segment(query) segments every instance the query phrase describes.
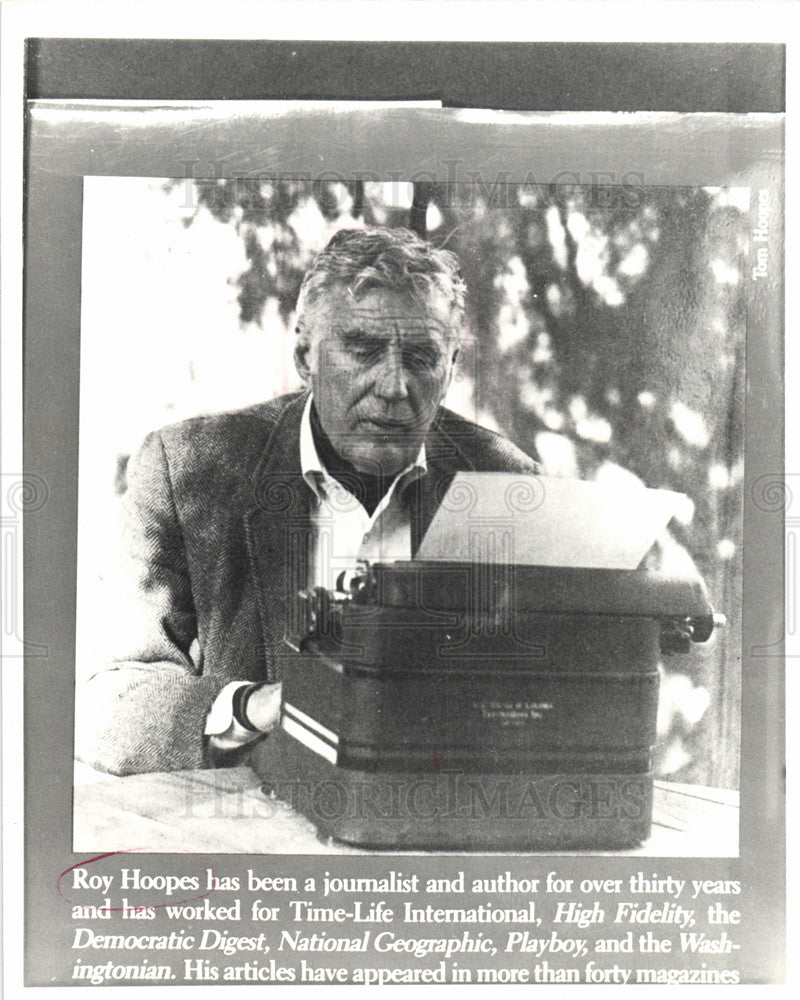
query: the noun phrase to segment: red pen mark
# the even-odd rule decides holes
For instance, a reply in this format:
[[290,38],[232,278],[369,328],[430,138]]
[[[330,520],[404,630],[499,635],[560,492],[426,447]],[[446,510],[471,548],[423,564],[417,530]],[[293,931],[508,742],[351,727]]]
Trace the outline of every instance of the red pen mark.
[[442,770],[441,769],[443,761],[443,754],[439,752],[435,752],[433,755],[433,769],[436,771]]
[[[130,849],[108,852],[76,863],[64,871],[58,876],[56,889],[58,893],[64,901],[71,905],[83,905],[67,898],[61,890],[61,882],[64,877],[76,869],[116,856],[130,853],[145,852],[148,848],[132,848]],[[128,909],[161,908],[168,906],[180,906],[198,900],[204,899],[212,894],[214,890],[212,889],[203,893],[180,900],[172,900],[162,903],[138,903],[132,908],[129,904]],[[122,912],[125,907],[102,907],[103,911],[114,912]],[[213,877],[213,870],[210,875]]]

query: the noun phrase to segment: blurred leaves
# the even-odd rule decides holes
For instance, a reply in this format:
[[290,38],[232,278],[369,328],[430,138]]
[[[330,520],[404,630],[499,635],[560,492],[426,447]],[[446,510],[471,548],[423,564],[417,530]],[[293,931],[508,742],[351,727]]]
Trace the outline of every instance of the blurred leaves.
[[[313,205],[324,222],[332,223],[347,214],[351,221],[363,214],[363,182],[287,180],[271,181],[243,177],[195,181],[193,212],[185,216],[184,223],[187,227],[201,210],[207,210],[218,221],[234,225],[243,242],[248,266],[237,278],[241,322],[245,325],[261,323],[267,299],[276,298],[281,316],[285,322],[294,310],[301,281],[318,247],[309,247],[300,238],[297,230],[301,211]],[[185,182],[169,181],[167,187]],[[351,210],[359,215],[348,215]]]

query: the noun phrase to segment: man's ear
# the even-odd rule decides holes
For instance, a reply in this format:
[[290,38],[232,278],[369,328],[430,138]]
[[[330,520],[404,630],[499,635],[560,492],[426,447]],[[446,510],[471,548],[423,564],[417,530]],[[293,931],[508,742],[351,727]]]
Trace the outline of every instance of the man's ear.
[[441,397],[440,402],[444,399],[450,387],[452,381],[456,363],[460,355],[460,347],[456,346],[452,351],[450,360],[448,373]]
[[299,325],[296,330],[296,335],[294,349],[294,360],[297,371],[303,381],[307,383],[311,374],[310,360],[311,342],[311,338],[309,332]]

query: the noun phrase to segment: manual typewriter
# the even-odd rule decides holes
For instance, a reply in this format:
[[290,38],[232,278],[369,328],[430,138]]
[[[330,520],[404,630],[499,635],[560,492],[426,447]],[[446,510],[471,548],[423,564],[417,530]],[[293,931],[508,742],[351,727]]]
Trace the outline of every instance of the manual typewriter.
[[[709,640],[716,622],[701,578],[639,569],[534,564],[525,546],[494,547],[493,558],[454,543],[445,530],[439,532],[442,548],[454,559],[432,558],[362,566],[340,577],[335,588],[299,592],[290,642],[296,652],[284,674],[280,726],[254,750],[253,762],[268,792],[286,800],[315,823],[322,834],[365,847],[476,850],[622,848],[641,843],[650,833],[653,789],[650,754],[655,743],[660,657],[688,653],[693,643]],[[535,511],[526,511],[521,526],[529,525]]]

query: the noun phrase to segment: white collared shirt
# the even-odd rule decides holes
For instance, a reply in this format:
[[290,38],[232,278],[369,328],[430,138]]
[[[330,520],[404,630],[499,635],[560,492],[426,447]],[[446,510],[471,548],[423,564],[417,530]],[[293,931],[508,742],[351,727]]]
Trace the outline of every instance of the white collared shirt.
[[303,477],[314,495],[311,507],[313,549],[309,562],[309,585],[335,589],[337,580],[343,571],[355,570],[359,561],[384,562],[409,559],[411,555],[411,525],[409,508],[403,501],[403,493],[408,486],[427,472],[425,445],[421,445],[416,460],[396,475],[371,516],[356,497],[328,473],[319,458],[312,434],[310,415],[312,399],[309,395],[302,418],[300,433],[300,458]]
[[[302,475],[313,494],[311,505],[312,544],[309,556],[308,585],[336,589],[337,581],[343,572],[357,569],[359,561],[386,562],[409,559],[411,555],[411,519],[409,506],[402,499],[407,486],[427,473],[425,446],[423,441],[416,459],[396,475],[374,512],[370,515],[357,498],[332,476],[320,461],[314,441],[310,418],[312,398],[309,394],[302,416],[300,430],[300,458]],[[213,745],[220,749],[231,749],[249,742],[259,734],[242,728],[233,718],[232,704],[234,692],[246,682],[233,681],[223,687],[208,713],[205,730]]]

